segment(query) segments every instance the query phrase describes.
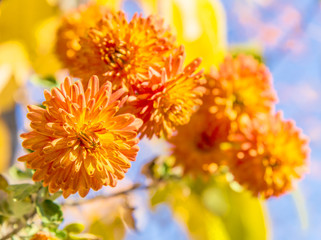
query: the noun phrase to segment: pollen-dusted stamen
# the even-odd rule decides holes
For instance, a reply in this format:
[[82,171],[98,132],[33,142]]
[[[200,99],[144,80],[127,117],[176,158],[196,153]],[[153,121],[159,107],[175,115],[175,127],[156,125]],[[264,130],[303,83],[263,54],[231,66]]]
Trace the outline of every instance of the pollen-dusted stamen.
[[66,78],[59,88],[54,88],[50,91],[45,91],[46,100],[43,104],[46,109],[34,106],[28,106],[29,112],[28,117],[31,121],[31,127],[33,131],[20,135],[24,139],[23,146],[34,151],[18,159],[26,163],[27,167],[37,170],[33,176],[33,181],[43,181],[43,186],[49,186],[49,191],[53,193],[61,189],[65,198],[77,192],[84,198],[90,189],[98,190],[104,185],[115,186],[118,179],[122,179],[130,166],[130,161],[134,161],[138,150],[137,129],[141,127],[142,121],[131,114],[115,115],[126,97],[122,99],[123,89],[113,93],[111,83],[107,82],[99,88],[99,79],[95,76],[90,79],[85,92],[81,81],[73,83],[70,78]]
[[260,195],[266,198],[273,196],[278,196],[292,189],[294,181],[301,178],[307,170],[307,160],[309,152],[308,141],[306,137],[301,134],[300,130],[292,122],[283,120],[280,111],[275,115],[258,115],[254,120],[244,115],[240,120],[240,126],[238,131],[231,136],[231,140],[236,144],[240,144],[240,148],[235,149],[235,158],[231,158],[229,165],[231,172],[234,174],[235,180],[250,190],[256,196]]

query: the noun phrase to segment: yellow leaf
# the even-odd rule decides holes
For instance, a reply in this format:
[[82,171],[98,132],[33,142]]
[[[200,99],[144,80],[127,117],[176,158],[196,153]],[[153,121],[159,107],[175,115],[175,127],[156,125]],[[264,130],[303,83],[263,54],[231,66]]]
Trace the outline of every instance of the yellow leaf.
[[226,20],[224,8],[219,0],[191,0],[187,1],[183,0],[140,0],[142,7],[146,13],[151,14],[157,13],[164,17],[176,33],[179,44],[184,44],[187,56],[186,61],[188,63],[200,56],[203,60],[203,66],[208,70],[213,65],[218,65],[223,59],[226,52],[227,46]]
[[44,77],[52,75],[62,67],[55,53],[56,33],[59,21],[58,22],[58,17],[54,16],[45,20],[37,27],[35,31],[36,45],[36,54],[33,63],[34,70],[40,75]]
[[25,49],[22,44],[16,41],[11,41],[0,44],[0,100],[0,112],[5,111],[13,107],[14,99],[14,93],[17,88],[23,84],[27,79],[29,72],[29,66],[27,54]]
[[121,9],[121,8],[123,1],[121,0],[92,0],[90,1],[98,4],[107,6],[111,8],[112,9],[117,10]]
[[129,229],[136,231],[137,230],[136,221],[134,217],[134,212],[135,208],[128,206],[130,205],[125,205],[127,206],[123,206],[120,210],[121,210],[121,217],[123,221]]
[[193,239],[206,240],[229,240],[229,237],[221,218],[211,212],[203,205],[199,195],[198,196],[195,192],[191,192],[190,188],[186,185],[178,182],[172,182],[167,184],[167,185],[156,190],[155,194],[152,200],[154,204],[158,202],[164,201],[170,205],[173,211],[174,216],[181,222],[186,226]]
[[235,239],[242,240],[262,240],[267,239],[266,219],[266,215],[263,207],[261,201],[251,195],[247,192],[236,192],[230,188],[229,184],[223,175],[206,180],[198,179],[184,179],[179,182],[171,182],[164,186],[159,187],[153,194],[151,200],[152,206],[161,202],[169,204],[173,210],[174,216],[186,225],[193,239],[205,239],[231,240]]
[[125,233],[125,228],[123,223],[120,217],[118,216],[111,221],[104,219],[100,219],[94,220],[91,224],[89,228],[89,232],[95,235],[102,237],[103,240],[115,240],[124,239]]
[[2,119],[0,119],[0,154],[1,152],[0,159],[0,173],[4,172],[9,166],[10,156],[11,155],[10,152],[11,148],[10,143],[10,134],[8,129]]
[[225,201],[228,206],[226,213],[222,215],[222,219],[230,236],[230,239],[247,240],[256,240],[258,239],[263,240],[268,238],[266,214],[263,203],[262,201],[255,197],[253,197],[251,193],[247,191],[235,192],[229,187],[227,183],[222,182],[214,186],[224,192]]
[[[38,63],[42,63],[42,67],[48,68],[48,64],[52,64],[51,60],[44,59],[43,55],[48,53],[47,52],[43,53],[39,48],[39,35],[39,28],[43,28],[43,21],[47,20],[54,16],[58,15],[59,11],[58,7],[54,7],[46,1],[42,0],[30,0],[26,1],[14,0],[2,1],[0,4],[0,27],[1,31],[0,38],[0,42],[15,40],[21,42],[27,51],[30,61],[36,70],[41,69]],[[51,38],[54,39],[53,37],[55,33],[49,30],[53,30],[48,28],[47,32],[44,34],[42,29],[41,36],[45,36],[42,43],[42,47],[46,44],[51,45],[51,43],[46,41]]]

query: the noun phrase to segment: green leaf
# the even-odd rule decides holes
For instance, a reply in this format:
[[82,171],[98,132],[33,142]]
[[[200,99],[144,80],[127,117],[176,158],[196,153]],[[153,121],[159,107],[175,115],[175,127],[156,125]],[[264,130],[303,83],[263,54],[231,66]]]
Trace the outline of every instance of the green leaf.
[[62,195],[62,191],[58,191],[58,192],[53,193],[55,194],[50,194],[49,198],[48,199],[52,200],[52,201],[58,198]]
[[24,171],[16,167],[17,166],[13,166],[9,169],[9,173],[13,178],[18,179],[31,179],[33,174],[33,170],[29,169],[27,169]]
[[92,222],[89,228],[90,233],[100,237],[100,239],[116,240],[120,239],[124,239],[125,233],[125,228],[123,223],[120,217],[116,216],[117,217],[113,217],[113,219],[108,219],[108,220],[104,218],[98,219]]
[[3,224],[5,220],[5,217],[1,215],[0,216],[0,224]]
[[43,222],[44,223],[58,223],[62,222],[63,218],[63,214],[61,209],[59,205],[50,200],[47,199],[37,204],[37,211],[39,215],[40,215]]
[[0,174],[0,190],[2,190],[6,191],[7,188],[9,184],[8,183],[4,176]]
[[45,77],[40,77],[37,75],[33,75],[31,79],[31,82],[37,85],[38,85],[49,88],[56,87],[59,85],[55,77],[51,75],[49,75]]
[[170,191],[168,191],[168,186],[159,186],[150,199],[151,205],[154,206],[165,201],[166,201],[167,198],[170,193]]
[[74,240],[99,240],[103,239],[95,235],[87,233],[83,233],[85,234],[71,234],[69,235],[69,239]]
[[69,238],[68,238],[68,234],[65,232],[67,231],[61,230],[56,229],[55,234],[55,236],[59,238],[60,239],[71,239]]
[[13,202],[8,200],[10,200],[9,197],[8,193],[7,193],[2,190],[0,190],[0,215],[7,216],[11,215],[13,213],[10,206],[9,202]]
[[12,202],[11,200],[10,206],[13,213],[12,214],[13,216],[17,218],[21,218],[26,214],[27,214],[34,210],[34,204],[32,202],[24,201],[19,201],[13,200]]
[[80,233],[85,229],[85,226],[79,223],[73,223],[68,225],[63,229],[67,232],[73,233],[77,233],[75,234]]
[[41,184],[40,183],[36,183],[34,184],[23,184],[9,185],[7,189],[13,193],[13,198],[19,201],[24,199],[32,194],[37,192],[41,188]]

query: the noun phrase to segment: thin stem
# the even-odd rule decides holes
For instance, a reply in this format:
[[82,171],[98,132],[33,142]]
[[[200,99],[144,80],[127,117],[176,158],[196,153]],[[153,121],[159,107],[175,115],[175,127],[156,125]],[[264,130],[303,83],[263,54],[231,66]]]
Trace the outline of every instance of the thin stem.
[[60,205],[65,206],[75,206],[88,203],[93,202],[100,199],[108,199],[116,197],[123,195],[125,195],[133,191],[138,190],[142,190],[151,188],[155,186],[155,184],[148,185],[134,184],[129,188],[123,191],[118,192],[110,195],[103,195],[97,196],[93,198],[89,199],[85,199],[77,201],[69,202],[65,202]]

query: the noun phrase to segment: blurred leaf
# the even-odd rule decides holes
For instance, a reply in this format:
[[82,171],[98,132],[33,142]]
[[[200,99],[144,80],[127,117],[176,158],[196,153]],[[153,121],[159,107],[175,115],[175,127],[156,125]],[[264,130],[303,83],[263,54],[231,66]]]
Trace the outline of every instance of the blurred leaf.
[[122,219],[128,228],[132,230],[137,231],[136,222],[135,218],[134,217],[134,212],[135,208],[129,206],[125,206],[121,208],[121,215]]
[[160,191],[156,189],[156,192],[152,198],[152,204],[165,200],[172,208],[173,212],[177,219],[184,223],[188,229],[193,239],[197,239],[204,240],[208,239],[219,240],[228,240],[229,238],[223,223],[221,219],[217,216],[209,211],[201,202],[200,196],[191,192],[189,187],[184,184],[177,182],[172,182],[164,186]]
[[[59,14],[59,9],[49,4],[48,1],[40,0],[30,0],[26,1],[14,0],[3,1],[0,6],[1,13],[0,16],[0,30],[1,28],[0,42],[14,40],[20,41],[24,45],[27,50],[29,58],[35,69],[43,74],[41,67],[52,68],[55,62],[49,61],[43,57],[51,54],[53,46],[55,33],[55,23],[51,19]],[[44,74],[48,74],[48,72],[44,73]]]
[[85,226],[79,223],[74,223],[70,224],[66,226],[65,226],[63,230],[67,231],[65,232],[77,233],[81,233],[85,228]]
[[222,216],[223,221],[230,236],[230,239],[249,240],[255,240],[259,239],[262,240],[267,239],[267,235],[265,218],[262,206],[262,202],[257,198],[252,196],[248,191],[238,192],[233,191],[227,184],[221,184],[216,186],[226,193],[226,203],[229,205],[228,210],[225,215]]
[[57,16],[53,16],[43,21],[39,24],[35,30],[35,35],[37,46],[36,44],[36,49],[35,56],[32,60],[33,67],[37,74],[49,80],[48,76],[52,75],[56,72],[61,69],[61,64],[57,57],[55,53],[56,33],[59,23],[60,18]]
[[84,234],[70,234],[68,239],[75,240],[100,240],[101,238],[95,235],[87,233],[82,233]]
[[299,187],[292,192],[292,194],[295,204],[301,223],[302,229],[306,230],[308,228],[309,222],[307,206],[305,201],[305,197],[302,193]]
[[224,8],[219,0],[191,0],[187,1],[181,0],[141,0],[142,7],[146,13],[157,13],[164,17],[167,22],[171,25],[176,33],[178,42],[184,45],[186,52],[186,62],[189,63],[198,57],[202,57],[203,61],[202,65],[208,70],[213,65],[218,65],[223,59],[227,49],[227,39],[226,20]]
[[29,169],[28,168],[24,171],[20,169],[16,166],[15,165],[11,167],[10,166],[9,172],[10,176],[16,179],[31,179],[33,174],[33,170]]
[[22,218],[24,215],[29,213],[33,211],[34,209],[34,204],[30,201],[14,201],[14,200],[10,202],[10,208],[12,211],[12,215],[16,218]]
[[12,214],[12,212],[9,201],[10,200],[8,194],[2,190],[0,190],[0,215],[7,216]]
[[98,236],[102,237],[103,240],[116,240],[123,239],[125,235],[125,228],[123,223],[120,217],[116,216],[112,221],[108,221],[107,219],[97,219],[95,222],[94,220],[90,226],[89,231],[89,232]]
[[52,194],[50,194],[50,197],[49,195],[48,199],[53,201],[58,198],[62,195],[62,191],[57,191],[59,192],[56,192]]
[[63,219],[63,214],[61,209],[59,205],[50,200],[47,199],[37,204],[37,211],[41,218],[44,223],[60,223]]
[[99,4],[104,5],[112,9],[117,10],[121,9],[121,8],[123,1],[121,0],[91,0],[91,2],[95,2]]
[[151,204],[154,205],[163,202],[167,203],[172,207],[174,215],[186,225],[190,232],[193,239],[228,239],[249,240],[266,239],[267,235],[264,214],[261,203],[258,199],[253,197],[247,192],[236,192],[232,190],[223,175],[212,178],[207,180],[186,178],[179,182],[170,182],[165,186],[156,189],[151,198]]
[[3,175],[0,174],[0,190],[2,190],[6,191],[7,187],[8,187],[8,183],[6,179]]
[[0,224],[3,224],[6,219],[4,216],[0,215]]
[[[11,143],[9,130],[3,120],[0,117],[0,154],[1,152],[0,161],[0,173],[4,172],[9,166],[10,162],[10,158],[11,152],[10,154],[11,148]],[[0,93],[0,97],[1,101],[0,102],[2,102],[1,94]],[[1,110],[1,105],[0,107],[0,112]],[[1,72],[0,74],[1,76]]]
[[[24,46],[20,42],[16,41],[11,41],[0,43],[0,100],[0,110],[4,111],[8,110],[12,108],[14,104],[14,98],[16,89],[20,86],[24,84],[27,79],[29,72],[29,64],[28,55]],[[0,18],[0,27],[1,31],[0,38],[1,38],[3,32],[3,28],[1,26],[1,15]],[[5,144],[8,145],[8,143]]]
[[37,75],[33,75],[30,81],[36,85],[38,85],[49,88],[56,87],[58,87],[59,84],[58,83],[54,76],[50,75],[46,77],[41,77]]
[[166,201],[170,192],[168,188],[170,187],[167,185],[160,185],[159,187],[158,185],[157,191],[153,192],[152,197],[151,195],[150,202],[153,207],[154,206],[158,204]]
[[41,185],[40,183],[37,183],[33,184],[23,184],[9,185],[7,189],[12,192],[13,196],[13,198],[19,201],[24,199],[32,194],[37,192],[41,187]]
[[69,239],[66,237],[68,237],[67,233],[63,230],[60,230],[56,229],[55,234],[55,236],[59,238],[60,239]]
[[222,191],[222,190],[216,187],[210,187],[206,189],[205,189],[203,193],[202,194],[202,200],[204,204],[204,206],[208,208],[210,211],[219,216],[223,216],[228,211],[229,207],[229,206],[226,200],[227,200]]

